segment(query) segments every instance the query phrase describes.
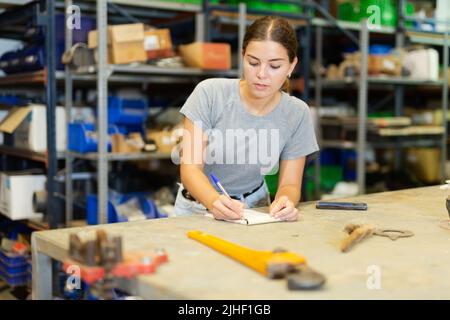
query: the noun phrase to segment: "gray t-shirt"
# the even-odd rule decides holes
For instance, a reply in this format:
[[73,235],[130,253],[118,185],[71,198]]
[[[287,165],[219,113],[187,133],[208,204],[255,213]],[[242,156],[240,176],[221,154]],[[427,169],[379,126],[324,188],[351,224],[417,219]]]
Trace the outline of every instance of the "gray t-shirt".
[[204,172],[211,181],[210,173],[215,175],[230,195],[240,195],[253,190],[261,184],[264,175],[277,173],[279,165],[279,160],[295,159],[306,156],[319,150],[315,135],[309,107],[301,100],[283,92],[279,104],[269,113],[263,116],[253,115],[246,110],[240,99],[240,79],[224,79],[218,78],[204,80],[198,84],[183,106],[180,111],[184,115],[208,135],[208,143],[205,160]]

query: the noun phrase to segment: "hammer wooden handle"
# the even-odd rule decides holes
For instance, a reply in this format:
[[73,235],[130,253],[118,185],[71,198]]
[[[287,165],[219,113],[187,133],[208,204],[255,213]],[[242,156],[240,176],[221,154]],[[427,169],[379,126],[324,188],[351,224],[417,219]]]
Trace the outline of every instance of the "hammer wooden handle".
[[374,230],[374,226],[372,225],[364,225],[356,227],[352,230],[351,231],[348,237],[347,237],[342,241],[341,246],[341,251],[343,252],[347,252],[352,246],[366,238],[372,234]]

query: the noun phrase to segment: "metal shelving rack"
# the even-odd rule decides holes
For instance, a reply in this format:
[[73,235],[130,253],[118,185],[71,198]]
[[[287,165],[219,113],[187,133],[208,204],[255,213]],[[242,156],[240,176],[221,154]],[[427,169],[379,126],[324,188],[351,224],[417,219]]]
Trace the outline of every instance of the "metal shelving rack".
[[[98,153],[81,154],[74,152],[66,151],[65,155],[66,161],[66,223],[70,224],[72,220],[72,203],[73,199],[72,174],[72,160],[77,159],[83,159],[97,161],[98,201],[98,218],[99,224],[107,223],[108,179],[108,162],[113,161],[130,161],[152,159],[170,159],[170,155],[157,153],[153,154],[113,154],[107,152],[107,107],[108,83],[115,80],[119,83],[123,81],[139,82],[154,81],[167,81],[175,79],[191,83],[200,77],[216,76],[231,77],[239,76],[238,70],[218,71],[203,70],[194,68],[162,68],[146,65],[118,65],[108,64],[106,60],[107,46],[108,4],[111,1],[103,0],[96,0],[96,8],[98,39],[98,65],[91,73],[75,73],[65,69],[65,90],[66,120],[69,121],[72,104],[72,90],[75,81],[96,81],[97,91],[97,109]],[[123,1],[115,0],[114,3],[130,6],[142,6],[147,8],[193,12],[196,16],[196,41],[204,41],[203,24],[204,18],[201,6],[189,4],[152,1]],[[66,50],[72,46],[72,37],[71,30],[66,28]],[[73,1],[65,0],[65,7],[72,5]]]
[[57,211],[55,205],[55,180],[57,169],[56,134],[55,121],[56,99],[56,87],[55,72],[56,68],[55,59],[55,21],[54,17],[55,13],[55,5],[54,0],[43,0],[24,4],[24,1],[12,3],[11,1],[2,1],[0,4],[5,5],[21,5],[13,15],[10,11],[3,12],[0,16],[0,28],[4,30],[6,27],[6,32],[0,32],[0,36],[4,38],[19,39],[23,37],[23,30],[27,27],[26,24],[33,20],[36,25],[45,28],[46,68],[46,72],[41,74],[38,78],[32,78],[30,82],[30,74],[26,74],[0,77],[0,85],[25,84],[34,83],[45,84],[46,89],[45,92],[47,111],[47,152],[46,154],[15,148],[4,146],[0,147],[0,153],[47,163],[47,187],[48,193],[47,218],[49,224],[51,228],[56,228],[60,226],[62,221],[62,217]]
[[[428,86],[442,89],[442,109],[443,115],[447,114],[448,106],[448,81],[449,50],[448,31],[441,34],[422,32],[405,31],[404,26],[406,19],[404,14],[405,2],[401,0],[399,4],[399,21],[396,36],[396,48],[403,47],[405,43],[405,34],[410,37],[411,42],[443,46],[444,78],[437,81],[423,81],[405,78],[370,77],[367,70],[369,38],[371,32],[389,34],[394,34],[396,29],[389,27],[380,27],[374,30],[370,30],[366,22],[356,23],[338,21],[337,25],[342,28],[359,31],[359,39],[358,43],[361,54],[361,68],[359,77],[350,81],[331,81],[322,79],[320,75],[316,75],[314,83],[318,115],[322,102],[322,88],[328,86],[346,88],[350,86],[356,86],[358,90],[358,114],[357,141],[322,141],[319,116],[318,135],[321,147],[327,147],[347,149],[353,149],[357,151],[357,182],[360,195],[365,193],[365,175],[366,171],[364,154],[368,145],[377,148],[395,147],[396,151],[396,166],[400,167],[400,156],[401,148],[410,147],[426,147],[437,146],[441,147],[440,172],[441,180],[445,180],[445,166],[447,150],[447,121],[444,115],[443,125],[444,131],[437,139],[399,141],[403,139],[390,139],[390,142],[368,143],[366,123],[369,85],[394,86],[395,92],[395,115],[400,116],[403,112],[403,106],[404,86]],[[331,26],[322,20],[313,20],[316,30],[317,61],[322,66],[322,58],[323,28]],[[316,159],[315,183],[317,194],[320,189],[320,161]]]

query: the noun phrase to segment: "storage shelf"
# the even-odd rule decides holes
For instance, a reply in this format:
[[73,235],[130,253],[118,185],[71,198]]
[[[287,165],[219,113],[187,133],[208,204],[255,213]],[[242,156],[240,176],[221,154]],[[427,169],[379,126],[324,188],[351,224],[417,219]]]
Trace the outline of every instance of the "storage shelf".
[[443,46],[444,44],[444,34],[442,33],[429,32],[413,31],[406,31],[406,34],[412,42],[417,43],[430,45]]
[[[407,30],[405,33],[413,43],[425,44],[443,46],[444,44],[444,34],[437,32],[429,32],[414,30]],[[361,31],[361,22],[353,22],[337,20],[337,25],[342,28],[348,30]],[[394,27],[384,26],[374,28],[369,28],[369,33],[393,34],[392,35],[396,33],[396,29]],[[315,26],[328,27],[333,27],[329,22],[321,18],[313,18],[311,23]]]
[[[361,23],[359,22],[353,22],[337,20],[337,25],[342,28],[347,30],[351,30],[360,31],[361,29]],[[395,28],[386,26],[381,26],[376,28],[371,28],[370,27],[369,32],[376,33],[391,34],[395,34],[396,31]],[[327,21],[321,18],[313,18],[311,23],[315,26],[325,27],[329,27],[333,28],[334,26]]]
[[[238,9],[231,9],[228,11],[221,11],[219,7],[213,6],[211,13],[211,17],[216,21],[222,24],[233,25],[239,25],[239,14],[236,12],[229,12],[231,11],[235,11]],[[292,26],[297,27],[306,26],[307,22],[304,16],[298,16],[297,18],[295,14],[285,14],[281,13],[277,15],[282,16],[287,19]],[[264,16],[264,13],[258,13],[255,11],[250,12],[252,13],[247,12],[245,22],[247,26],[251,25],[253,21]]]
[[[237,70],[206,70],[194,68],[164,68],[152,66],[141,65],[137,66],[119,65],[110,65],[113,74],[107,79],[111,83],[168,83],[179,82],[193,83],[188,77],[193,76],[204,77],[211,76],[238,77],[239,73]],[[46,80],[45,73],[42,69],[41,71],[6,75],[0,77],[0,86],[9,87],[19,85],[44,85]],[[80,73],[72,72],[72,80],[76,82],[94,82],[98,79],[95,72],[87,73]],[[61,83],[65,81],[65,71],[56,71],[56,80]]]
[[41,71],[22,73],[8,75],[2,76],[0,78],[0,86],[8,86],[21,85],[36,84],[43,85],[45,82],[45,73],[42,69]]
[[[136,7],[160,9],[190,12],[199,12],[203,9],[201,4],[197,4],[178,2],[163,1],[147,0],[110,0],[108,1],[118,5],[134,6]],[[83,0],[88,2],[95,3],[95,0]]]
[[[1,145],[0,146],[0,154],[4,154],[8,155],[13,156],[24,158],[31,160],[42,162],[46,162],[47,158],[46,153],[41,152],[37,152],[26,149],[18,148],[9,146]],[[63,158],[63,154],[64,153],[60,152],[57,155],[58,160]]]
[[[171,159],[171,154],[167,153],[161,153],[155,152],[157,153],[108,153],[105,158],[109,161],[132,161],[143,160],[160,159],[162,160],[167,159]],[[67,151],[67,155],[72,156],[70,157],[89,160],[97,160],[99,156],[98,157],[98,153],[86,153],[84,154],[76,152],[71,151]]]
[[[441,139],[442,135],[438,135],[425,139],[416,139],[408,141],[408,140],[386,141],[372,142],[368,141],[366,145],[376,148],[394,148],[399,147],[403,148],[422,147],[439,147],[441,144]],[[323,140],[321,144],[321,148],[331,148],[351,150],[357,150],[357,142],[353,141],[333,140]],[[397,138],[404,138],[405,136],[400,137],[394,137]],[[417,137],[415,136],[407,136],[410,137]]]
[[226,76],[233,77],[238,75],[238,70],[207,70],[195,68],[165,68],[147,65],[139,65],[135,66],[131,65],[109,65],[110,70],[115,74],[134,74],[157,75],[186,76]]
[[[384,85],[412,85],[435,86],[443,86],[446,82],[442,80],[433,81],[427,80],[422,80],[405,78],[397,77],[368,77],[368,80],[370,83]],[[332,80],[322,79],[322,86],[327,87],[337,87],[354,86],[359,84],[359,78],[348,78],[350,79],[336,80]],[[312,85],[316,85],[316,82],[313,82]]]

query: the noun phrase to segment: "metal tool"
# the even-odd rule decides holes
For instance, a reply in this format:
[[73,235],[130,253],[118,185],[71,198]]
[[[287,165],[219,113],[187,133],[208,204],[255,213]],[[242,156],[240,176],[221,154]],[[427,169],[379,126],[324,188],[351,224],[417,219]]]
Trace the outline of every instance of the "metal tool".
[[70,267],[75,265],[79,267],[80,271],[80,278],[92,287],[95,292],[94,296],[104,299],[112,299],[112,291],[115,286],[115,278],[132,278],[140,274],[147,274],[155,272],[159,265],[168,261],[168,256],[164,249],[157,249],[152,252],[131,252],[124,255],[122,252],[122,240],[120,236],[109,236],[102,230],[97,230],[95,239],[83,242],[77,234],[70,234],[69,239],[69,258],[65,260],[63,265],[65,270],[69,273]]
[[282,249],[277,249],[273,251],[259,251],[247,248],[197,230],[192,230],[187,233],[188,237],[206,245],[231,258],[232,258],[271,279],[275,279],[286,278],[289,290],[304,290],[317,289],[323,286],[326,280],[323,275],[307,266],[305,257]]
[[388,237],[393,241],[403,237],[409,237],[414,236],[414,233],[408,230],[391,229],[385,228],[387,229],[376,229],[373,234],[379,236]]
[[364,225],[350,224],[345,227],[344,231],[348,233],[349,235],[342,241],[341,246],[341,250],[342,252],[346,252],[350,250],[355,244],[367,238],[373,234],[374,228],[372,225],[368,224]]

